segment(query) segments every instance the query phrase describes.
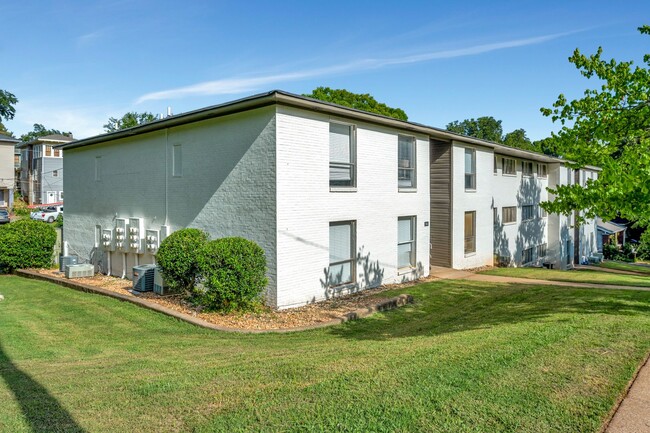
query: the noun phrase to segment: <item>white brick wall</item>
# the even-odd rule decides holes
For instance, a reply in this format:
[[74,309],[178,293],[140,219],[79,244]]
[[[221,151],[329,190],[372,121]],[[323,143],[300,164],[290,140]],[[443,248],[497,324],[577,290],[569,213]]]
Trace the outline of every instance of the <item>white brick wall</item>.
[[[346,121],[323,114],[278,106],[277,126],[278,204],[278,301],[281,306],[292,306],[326,298],[330,293],[325,285],[326,272],[329,262],[329,222],[355,219],[357,230],[357,283],[359,288],[406,280],[429,274],[429,227],[423,224],[429,221],[429,183],[428,179],[429,145],[427,136],[417,136],[417,192],[397,192],[397,139],[399,131],[357,122],[357,164],[358,168],[356,192],[329,192],[329,120]],[[398,275],[397,264],[397,217],[417,215],[417,256],[418,270]]]

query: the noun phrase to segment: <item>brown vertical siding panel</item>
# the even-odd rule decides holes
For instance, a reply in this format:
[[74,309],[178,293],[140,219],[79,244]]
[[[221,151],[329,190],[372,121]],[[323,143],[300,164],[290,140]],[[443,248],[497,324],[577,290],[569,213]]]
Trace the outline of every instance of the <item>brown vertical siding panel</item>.
[[451,219],[452,201],[451,169],[452,161],[452,147],[450,143],[431,140],[430,191],[430,237],[431,241],[430,258],[431,265],[436,266],[451,267],[452,255],[452,223]]

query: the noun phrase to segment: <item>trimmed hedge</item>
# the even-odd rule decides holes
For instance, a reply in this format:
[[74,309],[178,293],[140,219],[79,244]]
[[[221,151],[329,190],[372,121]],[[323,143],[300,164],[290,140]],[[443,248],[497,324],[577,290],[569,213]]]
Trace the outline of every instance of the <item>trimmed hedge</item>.
[[193,287],[196,281],[198,274],[198,270],[196,257],[208,241],[208,234],[200,229],[192,228],[184,228],[173,233],[162,242],[156,257],[166,283],[170,289],[177,291],[190,291]]
[[49,225],[42,222],[25,219],[0,226],[0,273],[7,273],[22,268],[46,268],[52,265],[53,250],[57,237],[55,229]]
[[206,291],[196,294],[202,305],[209,309],[225,311],[242,310],[249,310],[259,305],[261,301],[261,296],[268,282],[266,275],[266,259],[263,249],[254,242],[240,237],[229,237],[215,240],[207,243],[202,250],[198,257],[198,268]]

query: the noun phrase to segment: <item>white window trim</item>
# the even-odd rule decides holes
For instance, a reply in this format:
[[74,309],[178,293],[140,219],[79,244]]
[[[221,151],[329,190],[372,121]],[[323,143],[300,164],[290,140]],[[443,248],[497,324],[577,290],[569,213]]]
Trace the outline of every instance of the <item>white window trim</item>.
[[328,228],[334,225],[351,225],[350,251],[351,257],[348,259],[341,261],[333,262],[329,262],[328,267],[328,276],[329,274],[329,269],[334,265],[350,262],[350,267],[351,281],[335,285],[330,285],[329,288],[341,288],[352,287],[356,285],[357,278],[356,273],[356,245],[357,241],[356,220],[345,220],[341,221],[334,221],[329,223]]
[[[506,225],[516,224],[517,222],[517,206],[503,206],[502,209],[501,216],[501,220],[502,218],[501,224]],[[506,222],[504,217],[504,213],[505,209],[511,209],[509,208],[513,208],[515,209],[514,214],[515,212],[515,217],[514,221],[510,221]]]
[[[398,192],[417,192],[417,139],[415,136],[403,134],[398,134]],[[399,155],[399,136],[410,138],[414,141],[412,142],[413,150],[413,166],[412,170],[413,174],[412,185],[405,187],[399,187],[399,170],[402,169],[399,164],[400,164]]]
[[[464,186],[466,192],[472,192],[472,193],[477,191],[477,158],[476,149],[468,147],[466,147],[463,152],[464,174]],[[468,150],[472,153],[472,157],[473,173],[467,173],[466,160],[466,156]],[[467,186],[467,182],[466,178],[468,174],[473,175],[473,185],[468,188]]]
[[398,274],[403,274],[411,272],[412,270],[416,268],[417,264],[417,216],[405,216],[401,217],[398,217],[398,225],[400,220],[407,220],[407,219],[411,221],[411,232],[412,240],[400,242],[398,233],[398,251],[399,251],[399,245],[412,244],[411,253],[411,258],[412,264],[408,266],[400,267],[399,264],[399,256],[397,264],[398,270]]
[[[502,158],[502,176],[515,177],[517,176],[517,161],[515,158],[503,157]],[[506,160],[514,162],[513,163],[513,167],[514,171],[513,173],[509,173],[505,171],[505,167],[507,166],[506,161]]]
[[[329,125],[334,124],[342,125],[350,127],[350,164],[352,171],[352,185],[348,186],[342,185],[331,185],[331,179],[328,179],[330,190],[330,192],[357,192],[357,174],[358,170],[357,159],[357,127],[355,124],[334,120],[329,120],[328,125],[328,140],[329,141]],[[332,162],[328,160],[328,167],[331,167]],[[328,142],[328,146],[331,144]]]

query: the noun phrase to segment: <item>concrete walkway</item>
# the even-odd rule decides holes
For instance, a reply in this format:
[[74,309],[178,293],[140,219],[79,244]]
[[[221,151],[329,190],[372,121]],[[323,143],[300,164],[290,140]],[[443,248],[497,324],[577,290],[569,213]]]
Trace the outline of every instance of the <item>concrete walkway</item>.
[[[645,362],[638,371],[636,377],[632,379],[631,386],[619,405],[615,408],[613,417],[603,427],[605,433],[650,433],[650,361],[647,357]],[[549,285],[567,287],[600,288],[620,290],[633,290],[650,291],[649,287],[638,287],[565,282],[497,276],[477,274],[469,271],[455,270],[446,268],[432,267],[430,276],[441,279],[460,279],[474,281],[482,281],[494,283],[514,283],[538,285]]]

